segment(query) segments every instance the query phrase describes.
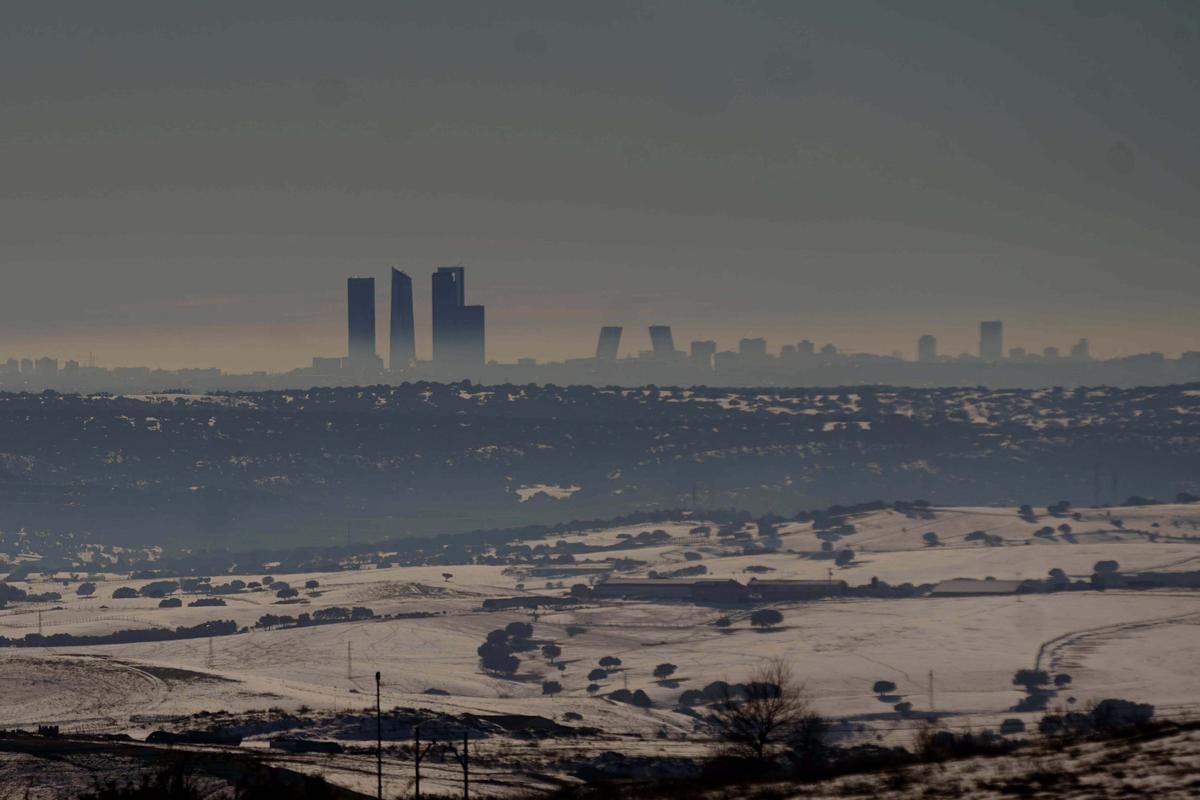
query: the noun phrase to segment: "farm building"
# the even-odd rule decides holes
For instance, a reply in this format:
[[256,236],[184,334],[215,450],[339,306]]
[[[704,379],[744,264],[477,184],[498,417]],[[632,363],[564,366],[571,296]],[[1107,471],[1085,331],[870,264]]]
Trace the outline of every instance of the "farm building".
[[843,595],[847,592],[848,586],[846,581],[818,580],[780,580],[752,578],[747,588],[752,598],[764,601],[796,601]]
[[1024,582],[1016,580],[975,579],[957,578],[938,582],[931,592],[931,596],[938,597],[964,597],[994,595],[1016,595],[1022,588]]

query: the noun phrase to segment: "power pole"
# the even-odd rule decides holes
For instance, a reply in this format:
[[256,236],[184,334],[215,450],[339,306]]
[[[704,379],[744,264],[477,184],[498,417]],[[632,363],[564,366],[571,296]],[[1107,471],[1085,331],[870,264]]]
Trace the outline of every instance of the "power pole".
[[214,662],[214,650],[213,639],[210,635],[208,638],[208,660],[207,665],[211,668]]
[[352,665],[352,657],[351,642],[347,642],[347,678],[351,680],[353,676]]
[[414,750],[415,788],[414,796],[416,800],[420,800],[421,796],[421,774],[420,770],[422,762],[426,756],[437,744],[437,739],[433,740],[422,749],[421,745],[420,728],[419,724],[414,727]]
[[375,674],[376,690],[377,746],[377,796],[378,800],[383,800],[382,754],[382,732],[381,709],[381,673],[377,671]]
[[452,744],[447,745],[447,748],[458,762],[462,768],[463,772],[463,796],[464,800],[469,800],[469,742],[468,733],[464,730],[463,737],[462,748],[461,752]]
[[931,712],[935,710],[934,679],[934,674],[933,670],[930,670],[928,676],[928,683],[929,705]]
[[38,636],[42,638],[43,632],[43,618],[42,620],[43,611],[39,609],[37,613],[38,625]]

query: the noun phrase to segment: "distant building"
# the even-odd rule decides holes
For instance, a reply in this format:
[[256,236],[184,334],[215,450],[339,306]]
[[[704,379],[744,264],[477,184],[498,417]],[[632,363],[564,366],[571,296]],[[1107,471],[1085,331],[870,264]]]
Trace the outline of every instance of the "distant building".
[[924,363],[936,362],[937,358],[937,341],[934,336],[927,334],[920,337],[917,344],[918,361]]
[[739,341],[739,356],[743,359],[749,361],[761,361],[765,360],[767,352],[767,344],[765,338],[744,338]]
[[389,369],[393,372],[399,372],[412,366],[416,362],[414,313],[412,279],[404,272],[393,268],[391,272],[391,302],[390,306]]
[[958,579],[944,580],[935,585],[930,596],[941,597],[962,597],[996,595],[1013,595],[1018,593],[1023,585],[1022,581],[1014,580],[983,580],[958,578]]
[[731,579],[720,580],[712,579],[687,580],[675,579],[612,579],[599,584],[593,588],[593,597],[599,599],[614,599],[672,601],[719,604],[744,602],[747,598],[746,587]]
[[810,357],[815,355],[815,344],[811,341],[806,339],[797,344],[798,355]]
[[691,342],[690,346],[689,363],[695,368],[703,370],[710,370],[714,368],[714,359],[716,352],[716,345],[715,341],[709,340],[700,340]]
[[348,279],[347,289],[348,327],[348,356],[351,367],[357,369],[373,369],[377,364],[376,341],[375,286],[374,278],[353,277]]
[[670,326],[662,325],[651,325],[649,330],[654,358],[658,360],[670,360],[674,358],[675,351],[672,332]]
[[1060,357],[1060,353],[1059,348],[1052,346],[1048,346],[1043,349],[1042,355],[1045,360],[1058,360]]
[[52,379],[58,376],[58,360],[47,357],[40,358],[35,362],[33,372],[36,377],[40,379]]
[[983,361],[997,361],[1003,359],[1003,321],[985,321],[980,323],[980,333],[979,356]]
[[457,267],[440,267],[432,276],[433,289],[432,298],[433,360],[435,368],[443,369],[472,369],[484,366],[486,360],[484,307],[480,305],[465,306],[465,268]]
[[740,361],[738,354],[733,351],[719,351],[714,354],[713,359],[713,365],[715,370],[719,372],[726,372],[736,370],[739,365]]
[[76,360],[67,360],[63,366],[62,374],[67,377],[73,378],[78,376],[80,369],[80,362]]
[[1008,356],[1009,360],[1024,360],[1027,355],[1025,348],[1021,347],[1014,347],[1009,349]]
[[26,358],[20,360],[20,373],[27,376],[32,376],[34,369],[34,363],[32,359]]
[[317,373],[323,375],[333,375],[339,373],[344,367],[345,360],[340,358],[316,357],[312,357],[312,370]]
[[597,346],[596,357],[597,362],[611,363],[617,360],[623,328],[619,326],[605,326],[601,328]]
[[1089,341],[1085,338],[1083,338],[1071,348],[1071,359],[1077,361],[1086,361],[1090,360],[1090,346]]
[[844,595],[848,589],[847,581],[819,580],[785,580],[752,578],[747,587],[751,598],[769,602],[807,600],[825,597]]

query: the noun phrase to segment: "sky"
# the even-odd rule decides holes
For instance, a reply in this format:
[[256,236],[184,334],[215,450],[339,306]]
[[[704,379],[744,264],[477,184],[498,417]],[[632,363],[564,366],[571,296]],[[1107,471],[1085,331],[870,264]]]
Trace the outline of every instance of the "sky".
[[934,333],[944,353],[976,349],[980,319],[1004,319],[1008,346],[1063,347],[1086,335],[1099,356],[1200,349],[1196,307],[1200,292],[1200,5],[1193,2],[1027,1],[607,2],[119,2],[6,3],[0,39],[0,355],[94,359],[103,364],[281,370],[345,352],[345,277],[374,274],[379,288],[380,350],[386,354],[386,275],[395,266],[414,276],[419,356],[429,355],[429,275],[439,265],[464,264],[468,302],[487,305],[489,359],[555,359],[592,354],[600,325],[625,325],[624,352],[649,348],[648,324],[672,324],[677,346],[702,337],[731,349],[744,336],[765,336],[772,350],[805,338],[851,350],[913,354],[918,335]]

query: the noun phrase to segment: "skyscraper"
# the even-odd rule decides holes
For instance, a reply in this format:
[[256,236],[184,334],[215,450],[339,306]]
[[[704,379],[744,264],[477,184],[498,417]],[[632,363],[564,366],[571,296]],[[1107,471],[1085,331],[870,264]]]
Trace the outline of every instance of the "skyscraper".
[[980,323],[980,339],[979,354],[980,358],[986,361],[999,361],[1003,356],[1003,321],[985,321]]
[[918,357],[918,361],[924,363],[935,362],[937,359],[937,342],[934,336],[926,334],[920,337],[917,344]]
[[1090,344],[1086,338],[1083,338],[1071,348],[1071,359],[1078,361],[1086,361],[1090,360]]
[[675,351],[672,332],[670,326],[660,325],[651,325],[649,330],[654,357],[658,360],[669,360],[674,357]]
[[482,367],[485,362],[485,322],[484,307],[480,305],[470,306],[465,305],[465,269],[461,267],[441,267],[432,275],[432,309],[433,359],[436,367],[446,369],[468,369]]
[[596,358],[598,362],[610,363],[616,361],[618,354],[623,328],[618,326],[606,326],[601,328],[596,353]]
[[704,370],[711,370],[714,366],[714,358],[716,351],[716,345],[715,341],[709,340],[699,340],[691,342],[690,348],[690,362],[693,367]]
[[374,278],[350,277],[348,281],[348,353],[350,367],[356,369],[369,369],[377,366],[376,342],[375,287]]
[[390,338],[389,347],[389,368],[393,373],[403,370],[414,364],[416,359],[415,348],[414,315],[412,280],[405,272],[393,268],[391,272]]
[[739,341],[739,356],[745,361],[762,361],[766,359],[767,351],[767,341],[763,338],[744,338]]

